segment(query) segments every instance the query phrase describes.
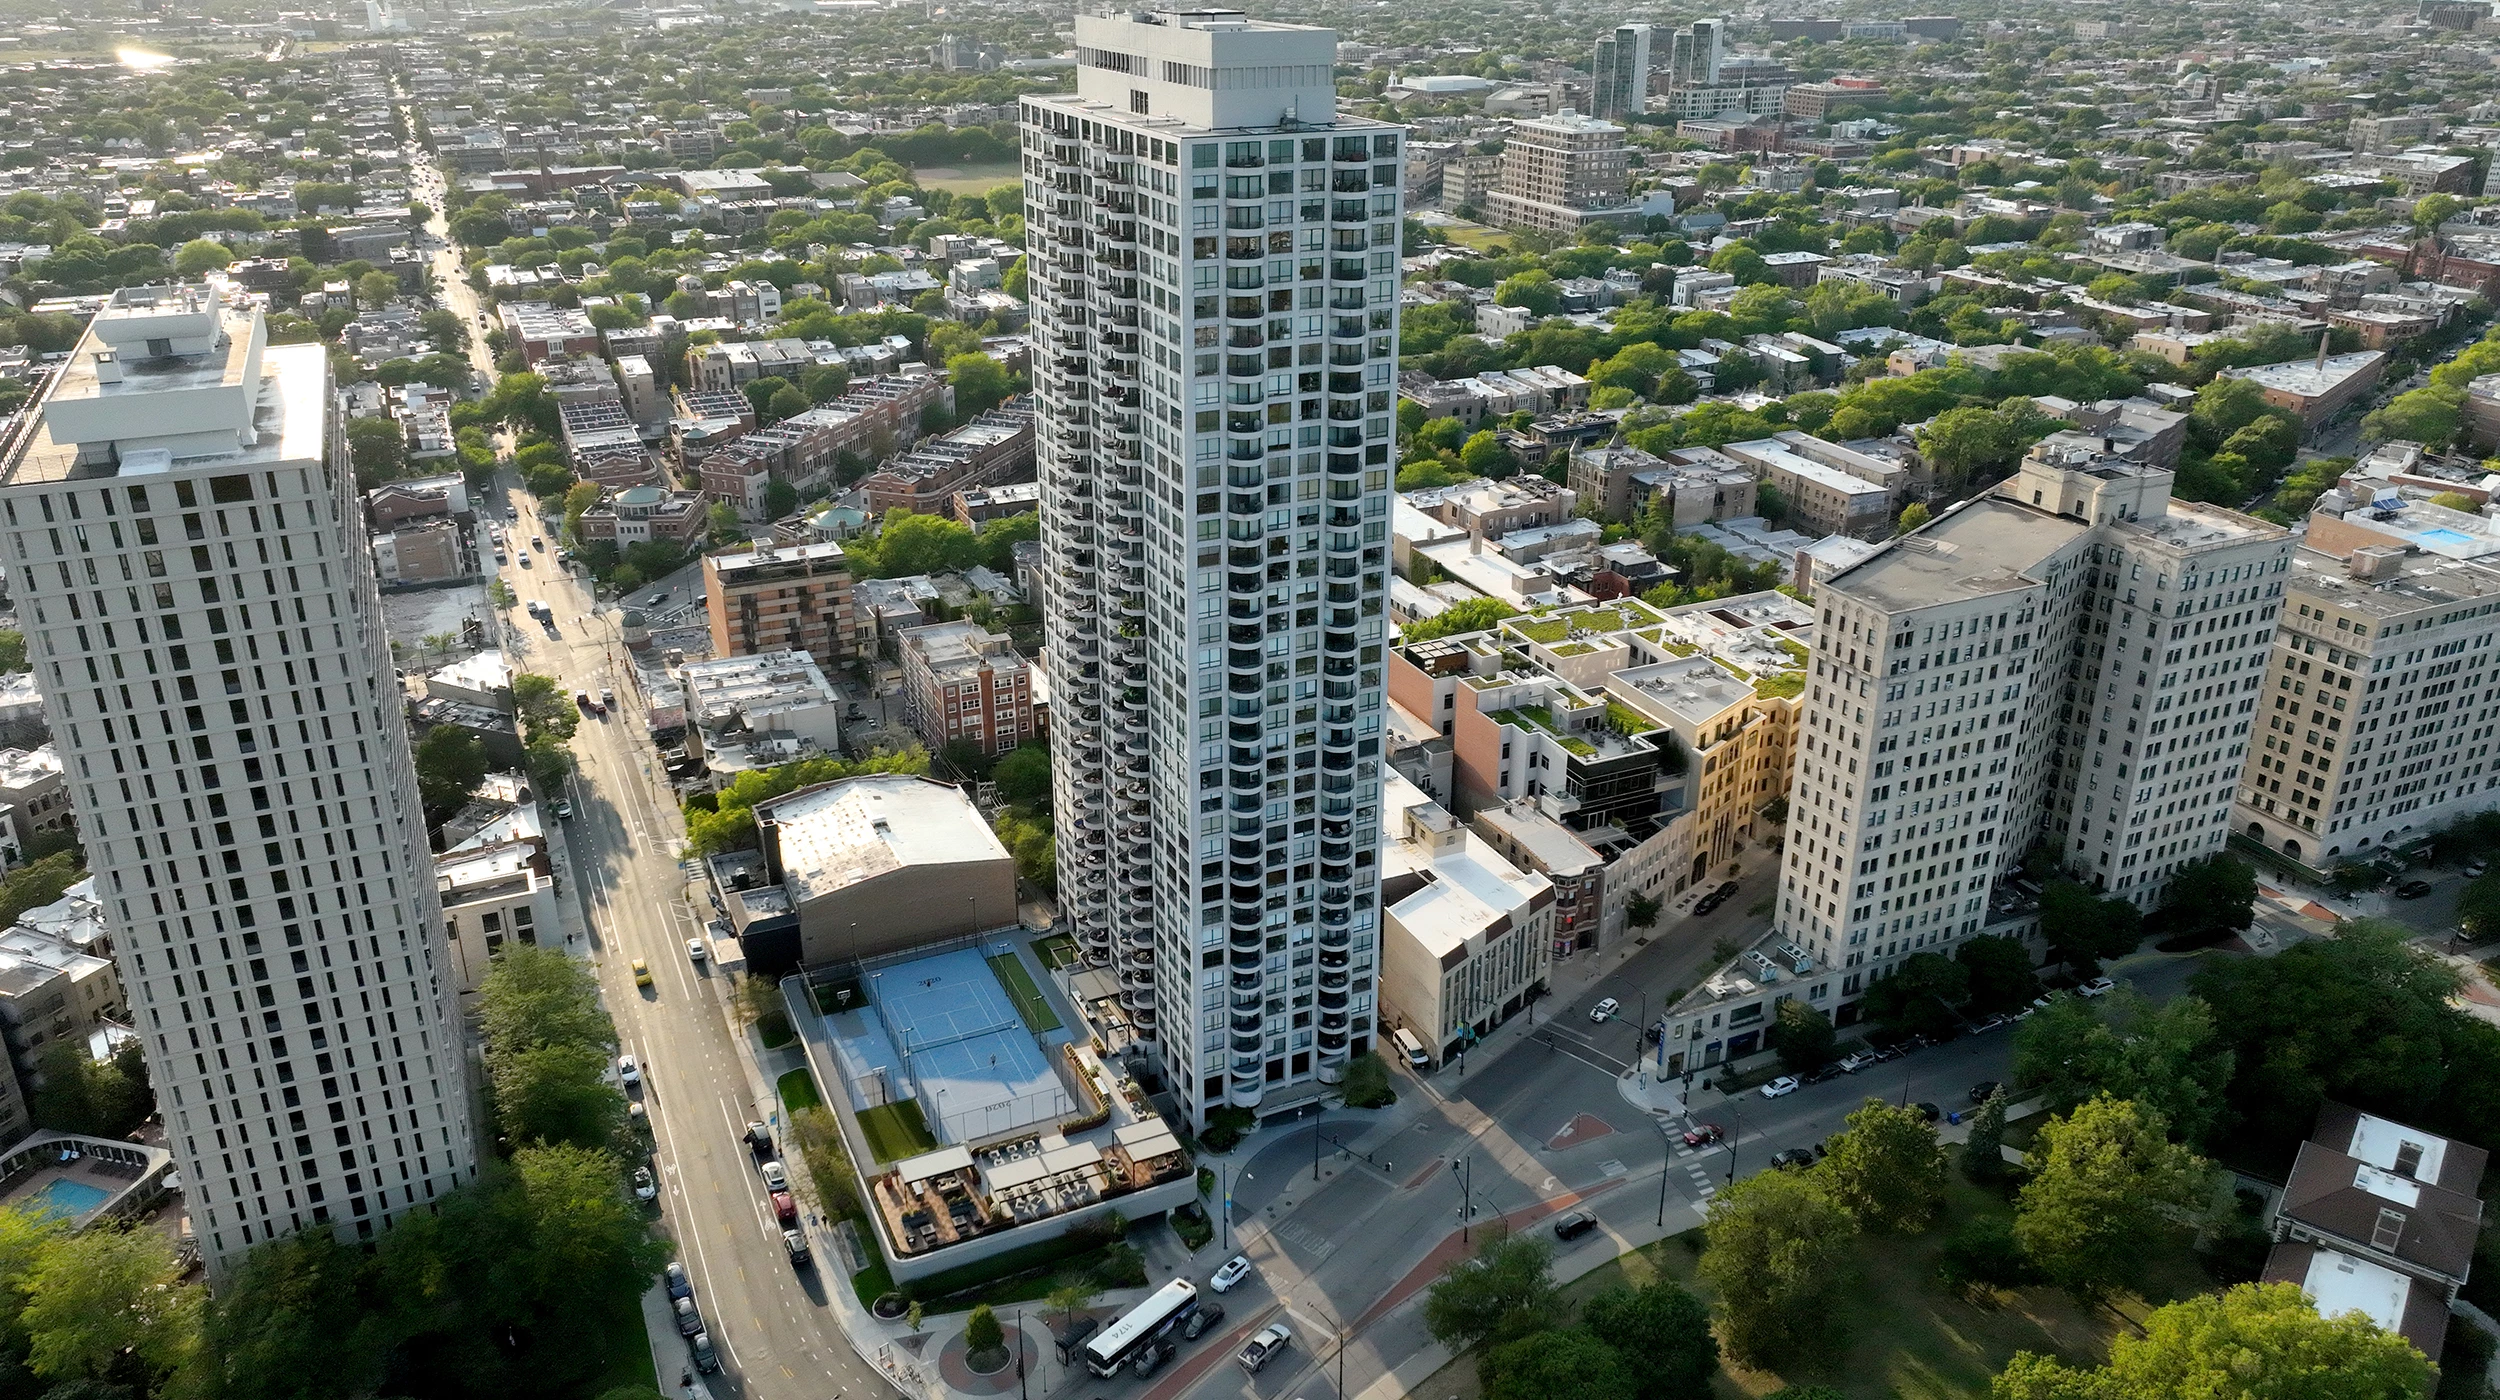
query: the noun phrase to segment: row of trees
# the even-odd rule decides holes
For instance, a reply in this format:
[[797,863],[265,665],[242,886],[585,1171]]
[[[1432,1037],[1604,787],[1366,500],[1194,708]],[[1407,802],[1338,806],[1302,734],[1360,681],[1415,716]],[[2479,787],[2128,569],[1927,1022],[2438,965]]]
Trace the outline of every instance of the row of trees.
[[[559,1054],[603,1063],[615,1036],[586,970],[557,950],[514,945],[500,956],[482,991],[493,1115],[510,1159],[489,1159],[476,1181],[407,1216],[366,1250],[339,1243],[323,1228],[271,1242],[249,1255],[214,1295],[184,1278],[169,1237],[156,1229],[100,1226],[73,1235],[59,1218],[29,1207],[0,1211],[0,1388],[56,1400],[356,1400],[378,1394],[433,1400],[512,1393],[577,1395],[606,1370],[615,1347],[643,1344],[635,1301],[665,1257],[625,1190],[621,1161],[597,1125],[623,1118],[622,1100],[591,1071],[549,1071]],[[551,1080],[584,1104],[606,1095],[602,1109],[549,1112]],[[653,1400],[649,1392],[618,1392],[609,1400]]]
[[2353,920],[2340,925],[2335,938],[2303,941],[2268,959],[2212,959],[2191,978],[2189,995],[2156,1005],[2122,989],[2095,1000],[2060,998],[2024,1022],[2015,1035],[2016,1080],[2060,1109],[2108,1094],[2142,1104],[2184,1144],[2227,1148],[2239,1159],[2259,1163],[2287,1156],[2312,1127],[2320,1104],[2330,1099],[2478,1144],[2500,1143],[2500,1029],[2458,1008],[2459,978],[2451,968],[2412,945],[2410,930],[2382,920]]

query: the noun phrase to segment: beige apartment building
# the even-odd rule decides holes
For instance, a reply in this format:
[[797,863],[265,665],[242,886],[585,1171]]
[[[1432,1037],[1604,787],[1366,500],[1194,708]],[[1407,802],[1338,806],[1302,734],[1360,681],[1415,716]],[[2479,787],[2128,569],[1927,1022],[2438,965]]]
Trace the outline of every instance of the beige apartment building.
[[870,634],[858,625],[852,603],[852,578],[840,543],[823,541],[799,544],[766,544],[704,556],[706,606],[714,654],[722,657],[788,650],[807,652],[828,668],[852,660],[871,648]]
[[[2171,473],[2079,449],[2027,456],[2014,477],[1820,583],[1774,938],[1803,952],[1787,962],[1841,975],[1830,1010],[1846,1025],[1865,986],[1919,951],[1944,951],[1981,932],[2022,937],[2037,930],[2006,886],[2036,843],[2057,851],[2067,872],[2095,887],[2149,906],[2178,866],[2221,850],[2228,834],[2228,804],[2266,700],[2260,689],[2292,545],[2285,530],[2223,508],[2171,500]],[[1668,1044],[1706,1062],[1735,1050],[1710,1035],[1698,1046]]]
[[1522,1010],[1551,977],[1553,890],[1545,876],[1521,871],[1497,855],[1488,842],[1394,771],[1383,783],[1381,1007],[1389,1025],[1411,1031],[1437,1064]]
[[2500,666],[2494,666],[2495,614],[2500,614],[2500,571],[2391,545],[2355,547],[2345,559],[2303,547],[2293,555],[2246,760],[2232,807],[2235,829],[2272,849],[2321,869],[2384,846],[2404,844],[2464,814],[2500,803],[2500,768],[2489,722],[2500,706]]
[[1595,210],[1613,210],[1625,202],[1629,164],[1624,127],[1568,110],[1516,123],[1503,151],[1499,186],[1485,197],[1486,217],[1495,224],[1575,233]]
[[1789,521],[1806,533],[1874,540],[1888,536],[1893,530],[1895,508],[1908,474],[1901,465],[1800,432],[1787,431],[1766,439],[1726,444],[1720,449],[1725,455],[1759,472],[1761,482],[1776,489],[1787,502]]

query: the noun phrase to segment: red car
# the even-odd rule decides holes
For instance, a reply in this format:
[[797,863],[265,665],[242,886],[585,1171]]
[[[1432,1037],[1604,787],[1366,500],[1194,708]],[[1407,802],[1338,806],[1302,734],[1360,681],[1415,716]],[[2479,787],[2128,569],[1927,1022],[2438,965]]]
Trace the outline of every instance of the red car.
[[798,1218],[797,1206],[793,1197],[788,1191],[776,1191],[769,1194],[778,1220],[783,1227],[796,1226]]
[[1701,1123],[1683,1133],[1683,1140],[1688,1147],[1698,1147],[1719,1141],[1723,1136],[1723,1130],[1715,1124]]

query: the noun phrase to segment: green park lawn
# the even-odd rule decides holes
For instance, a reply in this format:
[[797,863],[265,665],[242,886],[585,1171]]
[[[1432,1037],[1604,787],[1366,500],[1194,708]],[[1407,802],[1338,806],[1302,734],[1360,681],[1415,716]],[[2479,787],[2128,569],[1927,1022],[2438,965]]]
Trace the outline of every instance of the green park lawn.
[[984,194],[1002,184],[1017,183],[1021,178],[1020,166],[1014,162],[917,168],[913,170],[913,179],[922,189],[942,189],[957,194]]
[[779,1078],[778,1091],[787,1112],[794,1113],[802,1110],[822,1107],[822,1100],[807,1068],[789,1070]]
[[[2113,1308],[2081,1306],[2060,1289],[2036,1286],[1966,1297],[1938,1283],[1935,1263],[1955,1223],[1982,1214],[2011,1215],[2011,1206],[1996,1194],[1957,1179],[1953,1183],[1946,1223],[1908,1238],[1869,1233],[1860,1237],[1854,1263],[1855,1286],[1842,1295],[1832,1319],[1845,1341],[1824,1363],[1779,1374],[1725,1368],[1712,1382],[1711,1400],[1753,1400],[1789,1385],[1829,1385],[1851,1400],[1985,1400],[1991,1379],[2018,1350],[2054,1354],[2076,1364],[2099,1364],[2120,1325],[2134,1326],[2158,1303],[2214,1289],[2192,1252],[2187,1232],[2148,1244],[2148,1298],[2124,1297]],[[1695,1276],[1702,1232],[1698,1228],[1625,1255],[1564,1287],[1564,1295],[1576,1305],[1612,1284],[1642,1284],[1664,1275],[1707,1299]],[[1436,1400],[1480,1400],[1473,1351],[1458,1358],[1413,1391]]]
[[986,960],[1011,998],[1019,1016],[1028,1030],[1037,1035],[1062,1029],[1062,1023],[1034,981],[1019,955],[1012,952],[990,956]]
[[905,1099],[870,1108],[858,1114],[858,1120],[871,1149],[880,1162],[894,1162],[934,1149],[937,1144],[927,1125],[917,1101]]

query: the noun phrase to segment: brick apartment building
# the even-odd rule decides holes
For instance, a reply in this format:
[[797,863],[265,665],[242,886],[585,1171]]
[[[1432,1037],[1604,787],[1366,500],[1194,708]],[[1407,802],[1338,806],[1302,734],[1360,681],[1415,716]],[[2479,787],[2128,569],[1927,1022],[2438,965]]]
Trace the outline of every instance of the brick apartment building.
[[906,718],[933,750],[955,741],[969,742],[987,754],[1002,754],[1037,736],[1031,667],[1003,635],[992,633],[970,621],[952,621],[909,630],[900,634],[898,646],[905,683]]
[[725,657],[784,650],[804,651],[828,667],[855,659],[870,647],[869,635],[856,623],[852,597],[853,581],[840,543],[830,542],[764,546],[709,554],[703,560],[707,611],[714,656]]

